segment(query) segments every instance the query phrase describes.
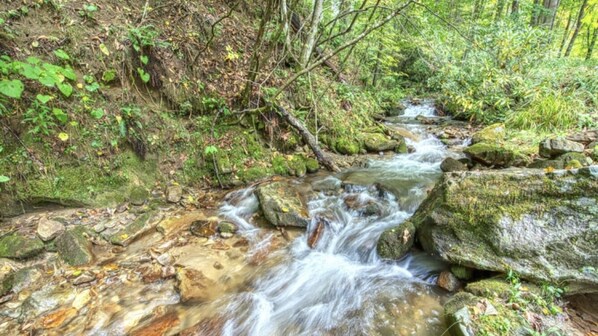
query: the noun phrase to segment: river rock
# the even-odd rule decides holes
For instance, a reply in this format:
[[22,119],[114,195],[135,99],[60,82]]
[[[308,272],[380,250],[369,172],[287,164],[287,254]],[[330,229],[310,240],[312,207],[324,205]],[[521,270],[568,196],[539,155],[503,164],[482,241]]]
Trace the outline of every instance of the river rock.
[[44,244],[38,237],[30,238],[16,232],[3,236],[0,240],[0,257],[15,259],[25,259],[33,257],[44,251]]
[[365,149],[369,152],[373,153],[377,153],[385,151],[393,151],[399,147],[400,143],[396,140],[388,139],[384,134],[378,133],[366,133],[363,138],[364,142]]
[[461,284],[459,280],[455,275],[448,271],[444,271],[440,273],[440,274],[437,281],[437,285],[442,288],[450,292],[454,292],[461,288]]
[[397,227],[386,230],[381,236],[377,244],[377,251],[380,256],[387,259],[398,259],[407,253],[414,243],[416,228],[409,220],[401,224]]
[[56,245],[58,253],[65,262],[72,266],[80,266],[88,264],[93,261],[93,254],[91,248],[91,243],[86,239],[87,233],[83,227],[76,227],[76,228],[68,230],[56,239]]
[[449,157],[445,158],[447,159],[444,159],[440,166],[441,170],[444,172],[463,171],[467,170],[467,165],[453,158]]
[[131,204],[139,206],[143,205],[147,200],[149,197],[149,191],[145,188],[141,186],[134,186],[130,192],[129,196],[129,200]]
[[558,171],[550,174],[540,170],[522,169],[449,173],[443,175],[442,179],[410,220],[418,230],[418,239],[425,250],[439,256],[448,262],[477,269],[502,272],[514,271],[523,278],[558,283],[568,283],[570,292],[590,292],[598,290],[598,273],[587,271],[598,264],[598,217],[598,167],[594,166],[573,171]]
[[393,125],[392,127],[388,127],[387,126],[386,131],[392,139],[396,140],[400,142],[404,142],[406,140],[404,139],[409,139],[413,141],[419,141],[420,137],[409,130],[405,128],[400,127]]
[[264,216],[272,225],[285,227],[286,226],[306,228],[309,223],[309,215],[305,204],[301,196],[293,186],[282,181],[261,185],[255,190]]
[[23,303],[21,307],[21,317],[25,320],[30,320],[45,313],[64,305],[69,304],[73,301],[76,295],[72,287],[66,286],[48,285],[30,295]]
[[55,238],[64,232],[65,228],[64,224],[57,221],[48,219],[43,217],[38,224],[37,231],[37,235],[45,242],[49,241]]
[[190,232],[194,235],[200,237],[208,238],[215,235],[218,222],[217,223],[218,218],[208,218],[206,219],[202,219],[196,220],[192,222],[190,228]]
[[487,166],[509,167],[512,166],[524,166],[528,163],[529,159],[524,155],[517,153],[512,150],[496,144],[484,143],[478,143],[465,149],[464,152],[468,155],[475,161]]
[[472,144],[480,143],[484,142],[491,143],[496,143],[504,140],[506,134],[506,130],[504,124],[498,123],[489,126],[477,132],[472,135]]
[[218,223],[217,230],[218,232],[221,237],[225,238],[229,238],[233,236],[238,230],[238,227],[234,224],[230,222],[225,221]]
[[157,214],[153,213],[145,213],[140,215],[133,221],[114,233],[111,233],[107,240],[114,245],[127,246],[136,239],[151,230],[155,228],[161,217]]
[[73,279],[72,283],[75,285],[79,285],[89,283],[95,280],[96,280],[96,276],[93,273],[89,272],[85,272],[74,279]]
[[211,294],[213,290],[217,285],[215,281],[206,277],[201,271],[189,268],[181,268],[176,271],[177,286],[182,302],[204,302],[209,300],[212,296]]
[[337,191],[341,188],[342,182],[341,180],[336,178],[333,176],[328,176],[326,178],[312,182],[311,186],[314,191]]
[[181,200],[183,192],[183,190],[181,186],[177,185],[172,185],[174,186],[169,186],[166,193],[167,197],[167,201],[171,203],[177,203]]
[[573,152],[578,152],[580,153],[584,151],[584,147],[583,144],[562,138],[554,138],[550,139],[547,139],[541,142],[539,146],[539,152],[540,156],[547,158],[553,158],[566,153]]
[[18,293],[24,289],[34,284],[42,278],[42,272],[36,267],[26,267],[15,272],[12,281],[12,290],[14,293]]
[[537,159],[527,166],[528,168],[545,169],[549,168],[558,169],[564,169],[565,165],[563,161],[559,159]]

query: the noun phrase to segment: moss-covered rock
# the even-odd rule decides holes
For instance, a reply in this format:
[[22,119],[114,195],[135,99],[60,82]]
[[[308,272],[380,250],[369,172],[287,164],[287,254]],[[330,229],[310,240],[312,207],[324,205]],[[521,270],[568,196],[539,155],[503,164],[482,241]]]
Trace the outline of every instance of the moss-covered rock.
[[265,218],[274,226],[288,226],[305,228],[309,223],[309,217],[306,206],[302,198],[295,188],[287,182],[281,181],[260,185],[256,190],[256,194],[260,202],[260,206]]
[[570,152],[572,153],[567,153],[559,156],[556,160],[559,160],[563,162],[565,168],[572,168],[574,169],[581,168],[586,161],[586,158],[584,154],[575,152]]
[[14,281],[15,273],[14,271],[13,271],[9,273],[0,278],[0,297],[4,296],[12,290]]
[[473,270],[470,268],[464,266],[458,265],[452,265],[450,269],[451,271],[458,279],[463,280],[468,280],[472,278],[473,274]]
[[485,128],[477,132],[472,135],[472,144],[483,143],[481,142],[492,143],[498,143],[504,139],[506,134],[506,130],[504,124],[500,123],[496,123]]
[[424,249],[449,262],[477,269],[504,272],[512,270],[520,274],[522,278],[569,284],[568,289],[572,292],[585,292],[598,290],[598,273],[586,271],[589,266],[598,264],[598,256],[594,253],[598,248],[598,187],[597,166],[571,171],[558,171],[551,173],[528,169],[446,173],[442,179],[410,220],[418,230],[417,236]]
[[528,168],[543,169],[551,168],[558,169],[564,169],[565,167],[563,160],[557,159],[552,160],[548,159],[537,159],[527,166]]
[[0,238],[0,257],[15,259],[25,259],[33,257],[43,252],[44,250],[44,244],[38,237],[30,238],[18,233],[12,233]]
[[459,161],[450,157],[448,157],[441,163],[440,167],[443,172],[463,171],[467,170],[467,165],[466,165]]
[[547,158],[553,158],[563,154],[572,152],[576,152],[580,153],[584,151],[584,146],[580,143],[569,140],[562,138],[552,138],[542,141],[539,145],[539,152],[540,156]]
[[464,152],[470,156],[475,161],[487,166],[509,167],[512,166],[526,166],[529,162],[529,158],[526,156],[504,147],[497,144],[483,143],[477,143],[465,149]]
[[394,151],[398,147],[400,143],[395,140],[387,138],[384,134],[380,133],[367,133],[363,135],[363,141],[365,149],[369,152],[376,153],[386,151]]
[[305,161],[305,165],[308,173],[313,173],[317,172],[320,168],[319,162],[315,159],[311,158],[307,158]]
[[131,190],[129,194],[129,201],[134,205],[138,205],[138,206],[142,205],[148,200],[149,196],[149,191],[145,188],[141,186],[136,186],[131,189]]
[[382,234],[377,244],[377,252],[382,258],[393,259],[398,259],[407,253],[414,243],[416,227],[411,222],[407,221],[401,224],[397,227],[387,230]]
[[91,243],[86,239],[87,233],[84,227],[76,227],[76,228],[68,230],[61,235],[56,240],[56,245],[58,253],[65,262],[72,266],[80,266],[88,264],[93,261],[93,254],[91,248]]
[[354,155],[358,154],[360,150],[360,146],[358,142],[357,141],[353,141],[343,138],[336,140],[334,147],[337,152],[341,154],[348,155]]

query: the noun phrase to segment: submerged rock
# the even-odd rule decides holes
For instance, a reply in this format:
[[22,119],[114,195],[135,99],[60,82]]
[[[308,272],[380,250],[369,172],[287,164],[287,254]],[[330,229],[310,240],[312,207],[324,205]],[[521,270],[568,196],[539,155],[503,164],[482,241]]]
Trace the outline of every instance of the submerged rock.
[[442,179],[410,220],[418,229],[418,238],[425,250],[437,255],[449,262],[477,269],[504,272],[512,270],[523,278],[569,284],[571,292],[588,292],[598,290],[598,274],[589,270],[598,265],[598,176],[598,166],[574,171],[558,171],[554,173],[525,169],[452,173],[445,174]]
[[212,296],[213,289],[217,286],[216,282],[208,278],[200,271],[188,268],[181,268],[176,271],[177,286],[182,302],[187,302],[191,301],[196,302],[204,302],[209,300]]
[[512,166],[525,166],[529,160],[526,156],[509,149],[496,144],[484,143],[478,143],[465,149],[464,153],[468,154],[473,160],[487,166],[509,167]]
[[258,198],[265,218],[274,226],[288,226],[306,228],[309,222],[309,215],[305,204],[301,196],[296,189],[288,183],[280,181],[261,185],[256,189],[256,194]]
[[60,236],[56,240],[57,251],[64,261],[73,266],[80,266],[88,264],[93,261],[93,254],[91,250],[91,244],[86,237],[87,233],[83,227],[76,227],[65,232]]
[[407,253],[414,243],[416,228],[409,220],[401,224],[397,227],[386,230],[381,236],[377,244],[377,251],[380,256],[387,259],[398,259]]
[[17,233],[12,233],[0,238],[0,257],[15,259],[25,259],[33,257],[44,251],[44,244],[38,237],[30,238]]

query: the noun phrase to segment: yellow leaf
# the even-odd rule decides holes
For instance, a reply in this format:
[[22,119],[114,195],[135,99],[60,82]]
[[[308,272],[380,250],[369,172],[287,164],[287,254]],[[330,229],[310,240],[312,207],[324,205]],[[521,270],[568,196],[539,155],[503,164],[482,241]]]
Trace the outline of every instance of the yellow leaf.
[[548,167],[544,169],[546,170],[543,170],[547,173],[551,173],[555,171],[555,168],[551,166]]
[[125,233],[126,234],[122,234],[120,237],[121,239],[126,240],[129,236],[129,235]]
[[68,140],[69,139],[69,135],[66,133],[62,132],[58,134],[58,138],[62,141],[63,141],[63,142]]
[[284,213],[288,213],[289,211],[289,209],[285,207],[284,207],[280,210]]
[[77,276],[81,275],[82,273],[82,271],[78,269],[76,270],[71,274],[76,277]]
[[107,56],[111,55],[110,54],[110,52],[106,46],[106,45],[103,44],[103,43],[99,45],[99,47],[101,51],[101,52]]
[[83,84],[82,83],[78,83],[77,86],[77,88],[82,89],[83,88]]

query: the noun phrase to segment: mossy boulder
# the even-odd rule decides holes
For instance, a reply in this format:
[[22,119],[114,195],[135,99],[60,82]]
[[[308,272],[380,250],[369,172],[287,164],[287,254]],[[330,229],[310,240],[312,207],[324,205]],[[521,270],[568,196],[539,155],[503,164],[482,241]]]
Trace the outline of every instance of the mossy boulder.
[[306,160],[305,158],[305,165],[308,173],[313,173],[317,172],[320,168],[319,162],[315,159],[311,158],[307,158]]
[[339,153],[345,155],[355,155],[359,153],[360,151],[360,146],[358,142],[343,138],[340,139],[339,139],[335,142],[334,149]]
[[580,153],[584,151],[584,145],[580,143],[562,138],[549,138],[551,139],[546,139],[539,144],[539,152],[540,156],[547,158],[554,158],[565,153],[576,152]]
[[72,266],[80,266],[88,264],[92,262],[94,257],[92,252],[91,245],[87,238],[87,233],[84,227],[76,227],[65,232],[56,239],[56,245],[58,253],[65,262]]
[[529,159],[526,155],[521,154],[497,144],[483,143],[477,143],[465,149],[464,152],[471,157],[472,160],[487,166],[507,167],[516,166],[524,166],[529,163]]
[[365,149],[369,152],[376,153],[386,151],[394,151],[400,144],[397,140],[390,139],[381,133],[367,133],[363,135],[363,141]]
[[448,157],[441,163],[440,167],[443,172],[463,171],[467,170],[467,165],[453,158],[449,157]]
[[416,229],[412,222],[406,221],[396,227],[386,230],[381,236],[377,244],[377,252],[382,258],[391,259],[399,259],[409,251],[414,242]]
[[528,168],[543,169],[551,168],[558,169],[564,169],[566,164],[562,161],[564,160],[556,159],[537,159],[527,166]]
[[500,123],[496,123],[485,128],[477,132],[472,135],[472,144],[483,143],[481,142],[492,143],[497,143],[505,139],[506,131],[504,124]]
[[482,270],[505,272],[512,269],[523,278],[558,283],[567,283],[570,292],[589,292],[598,290],[598,273],[587,271],[598,265],[598,256],[595,252],[598,248],[598,166],[571,171],[557,171],[550,174],[540,170],[524,169],[446,173],[421,206],[410,220],[418,230],[417,237],[423,248],[451,263]]
[[259,200],[261,209],[265,218],[274,226],[288,226],[305,228],[309,223],[309,215],[304,200],[298,192],[289,182],[282,181],[260,185],[256,190],[256,194]]
[[142,205],[148,200],[149,196],[149,191],[145,188],[141,186],[136,186],[131,189],[129,196],[129,201],[134,205],[138,205],[138,206]]
[[42,240],[37,237],[27,237],[19,233],[11,233],[0,238],[0,257],[4,258],[19,259],[25,259],[33,257],[43,252],[44,250],[44,244]]
[[557,159],[563,162],[565,168],[575,168],[573,169],[581,168],[586,161],[586,157],[583,153],[571,152],[559,156]]

